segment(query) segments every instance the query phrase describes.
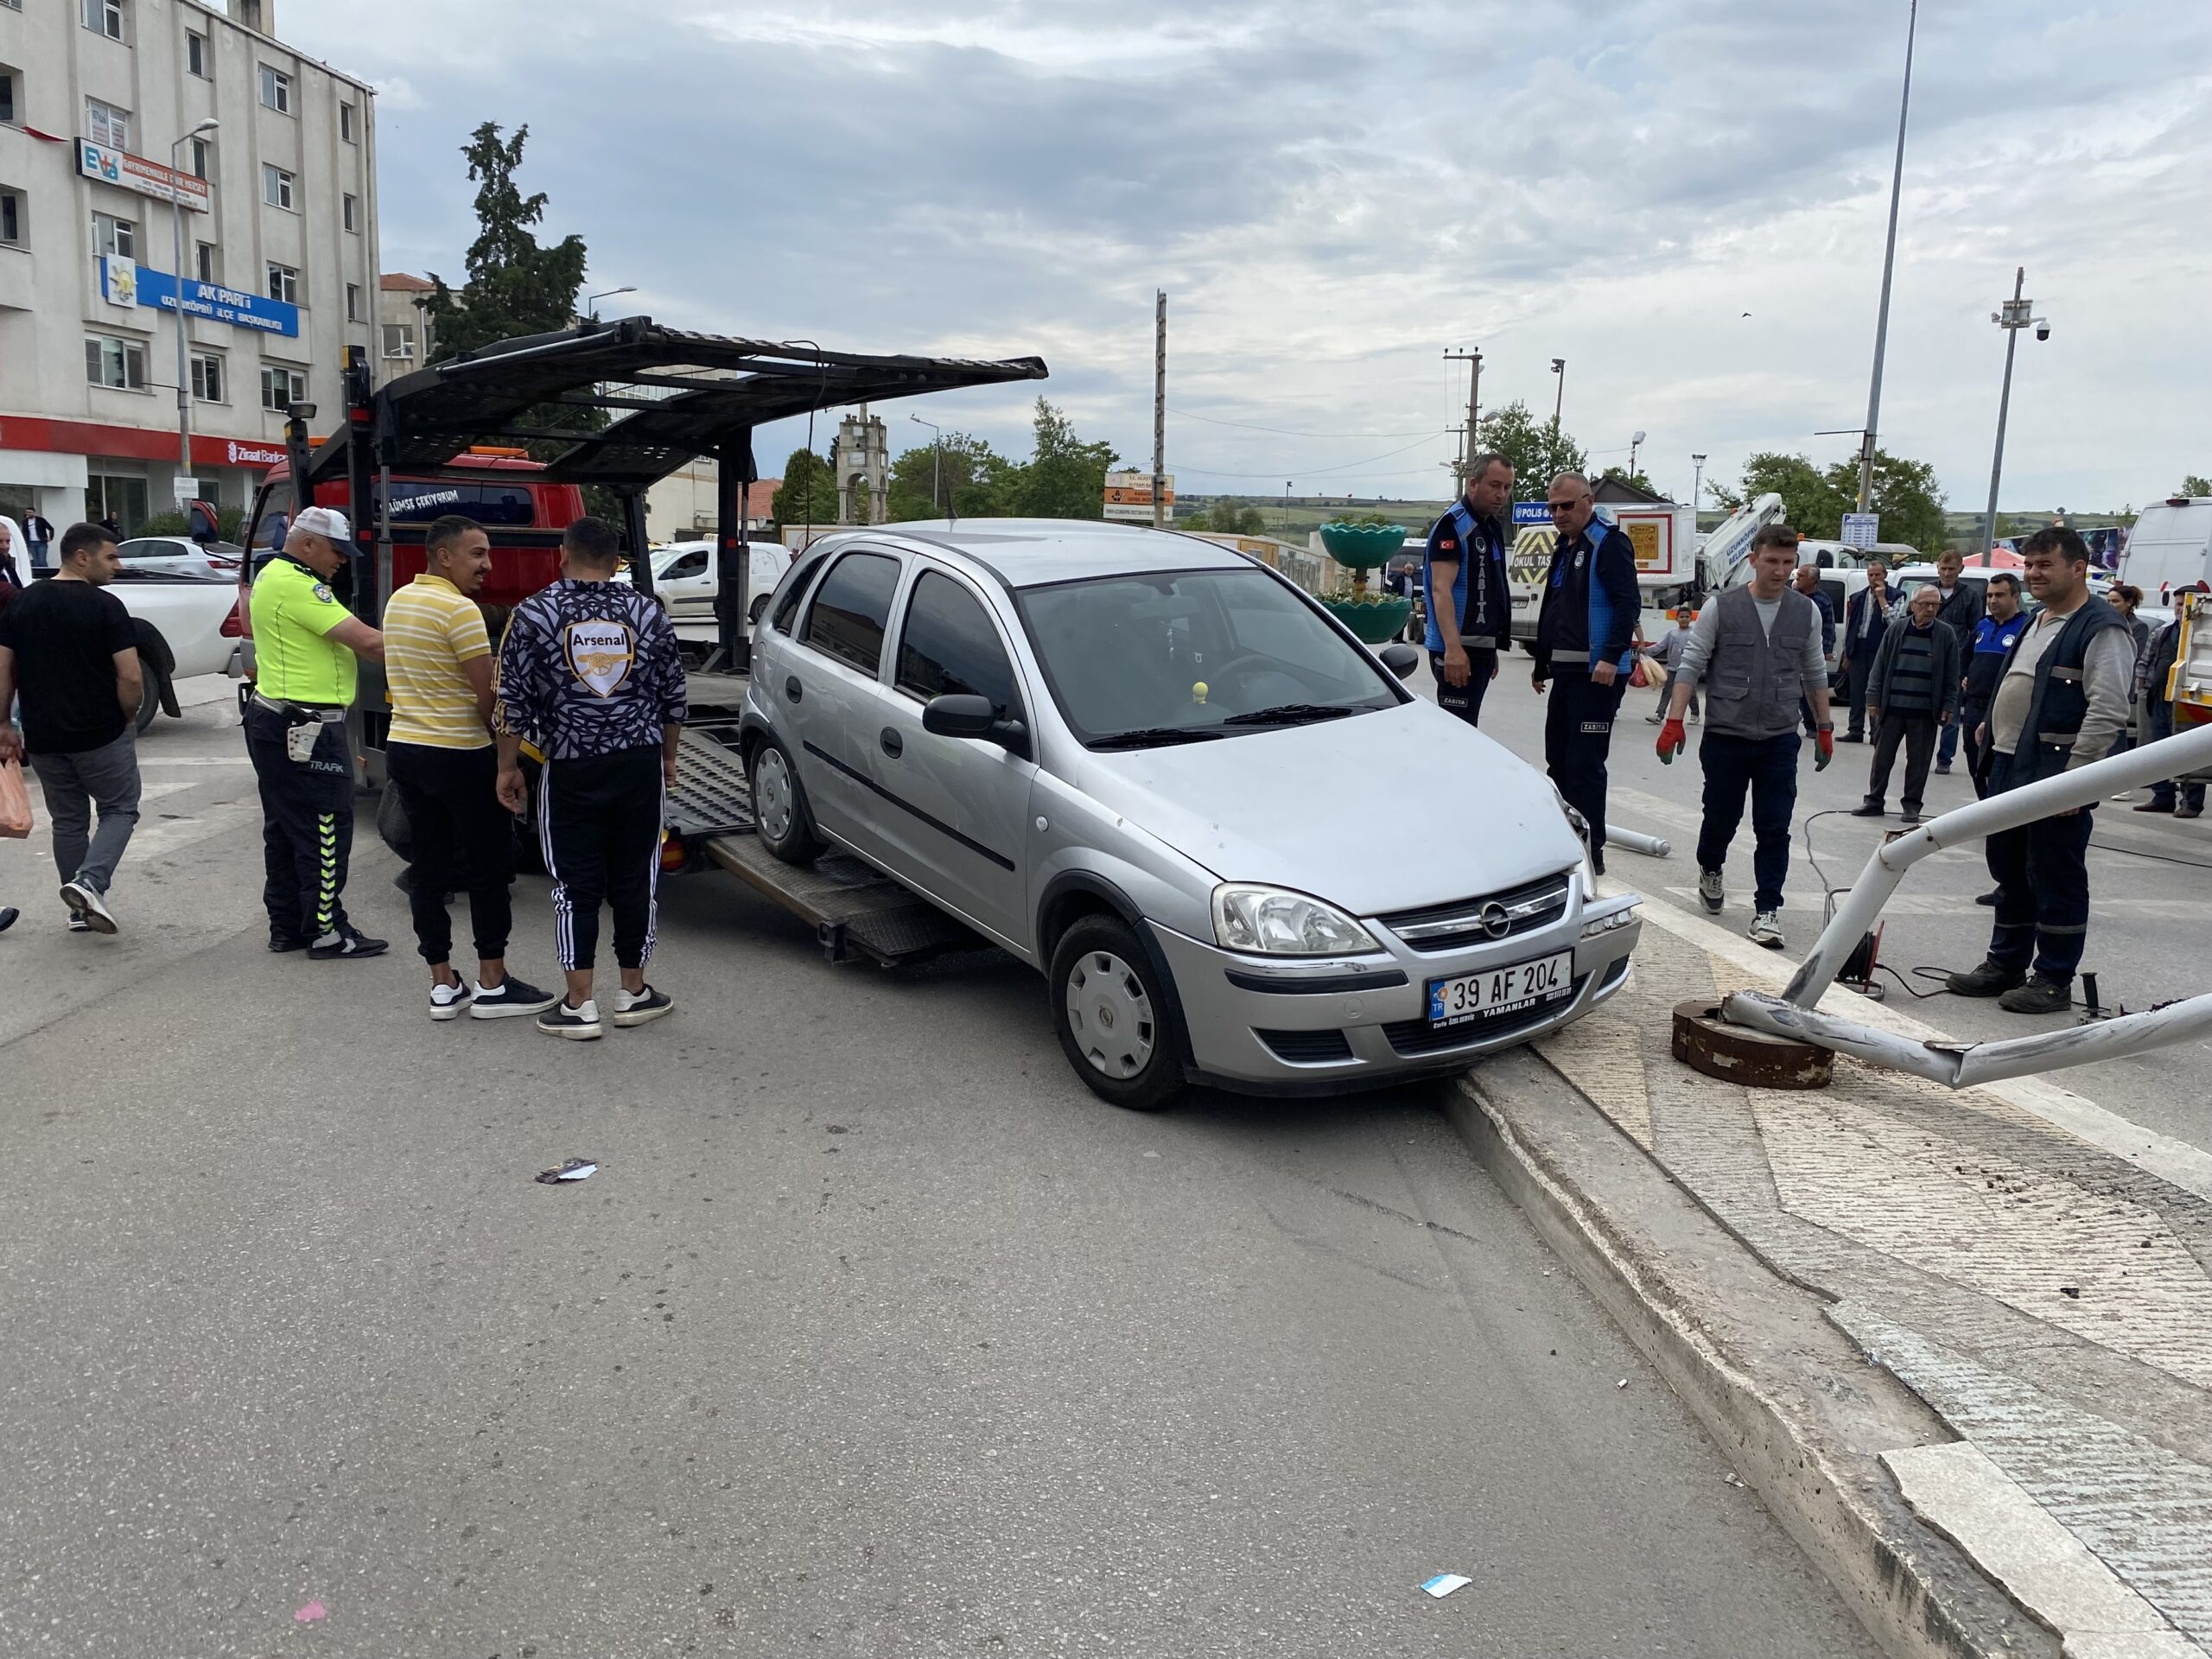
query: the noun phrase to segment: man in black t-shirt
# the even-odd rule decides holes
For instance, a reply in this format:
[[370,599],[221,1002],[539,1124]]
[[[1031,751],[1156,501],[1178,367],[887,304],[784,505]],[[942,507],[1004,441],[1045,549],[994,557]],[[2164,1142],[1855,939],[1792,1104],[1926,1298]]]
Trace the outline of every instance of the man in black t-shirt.
[[0,618],[0,711],[22,693],[22,734],[0,718],[0,760],[25,758],[40,779],[53,827],[54,850],[71,931],[114,933],[117,923],[103,899],[138,818],[140,789],[133,723],[143,689],[135,627],[122,601],[101,590],[120,570],[117,541],[98,524],[79,524],[61,537],[60,573],[16,595]]

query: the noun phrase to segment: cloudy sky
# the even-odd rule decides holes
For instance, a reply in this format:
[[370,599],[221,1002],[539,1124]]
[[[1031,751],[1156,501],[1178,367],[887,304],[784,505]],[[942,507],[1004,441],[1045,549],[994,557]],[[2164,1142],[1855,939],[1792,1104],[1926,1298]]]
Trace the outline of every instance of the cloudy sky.
[[[1694,451],[1723,480],[1764,448],[1846,456],[1865,417],[1906,23],[1906,0],[983,0],[613,3],[607,0],[279,0],[280,30],[301,48],[377,83],[384,267],[459,276],[474,226],[460,147],[480,120],[531,126],[524,187],[550,193],[548,235],[583,234],[596,286],[642,290],[613,304],[684,327],[868,349],[1045,357],[1077,429],[1149,464],[1153,291],[1170,293],[1169,467],[1185,493],[1441,494],[1466,384],[1446,348],[1482,348],[1484,408],[1517,397],[1549,411],[1554,356],[1566,358],[1565,423],[1599,464],[1624,460],[1635,430],[1654,481],[1687,499]],[[1932,461],[1955,508],[1985,500],[2005,341],[1989,319],[2021,264],[2052,340],[2022,339],[2007,444],[2006,509],[2138,505],[2212,464],[2212,8],[2196,0],[1932,0],[1922,9],[1881,430],[1885,448]],[[907,409],[1026,454],[1028,389],[886,405],[896,449],[928,438]],[[768,430],[759,444],[767,470],[799,439]]]

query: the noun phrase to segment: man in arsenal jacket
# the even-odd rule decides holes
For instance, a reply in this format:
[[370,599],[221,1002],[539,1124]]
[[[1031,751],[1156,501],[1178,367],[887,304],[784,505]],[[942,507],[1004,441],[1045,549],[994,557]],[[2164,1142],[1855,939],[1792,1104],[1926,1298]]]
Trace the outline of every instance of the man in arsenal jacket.
[[1612,727],[1633,666],[1633,638],[1642,607],[1632,544],[1621,529],[1596,516],[1592,488],[1581,474],[1564,472],[1552,480],[1547,498],[1557,536],[1539,614],[1533,683],[1540,696],[1554,682],[1544,732],[1547,771],[1566,800],[1586,821],[1593,865],[1603,873],[1608,759]]

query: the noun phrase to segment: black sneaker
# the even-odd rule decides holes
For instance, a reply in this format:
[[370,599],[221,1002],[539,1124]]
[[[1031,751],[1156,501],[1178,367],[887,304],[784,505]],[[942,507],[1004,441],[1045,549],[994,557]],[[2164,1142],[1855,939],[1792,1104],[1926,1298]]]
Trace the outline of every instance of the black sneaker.
[[1979,906],[1994,908],[1999,903],[2001,897],[2001,889],[1993,889],[1986,893],[1977,895],[1974,902]]
[[674,1006],[672,998],[647,984],[635,996],[619,987],[613,995],[613,1021],[618,1027],[629,1027],[646,1023],[671,1011]]
[[554,1007],[562,999],[558,994],[545,991],[509,974],[498,987],[477,986],[468,1017],[478,1020],[490,1020],[538,1014]]
[[283,954],[307,950],[311,943],[308,938],[297,934],[283,932],[272,930],[268,938],[267,948],[271,953]]
[[1999,999],[1999,1006],[2006,1011],[2028,1014],[2044,1014],[2067,1011],[2073,1006],[2069,981],[2060,981],[2038,974],[2026,982],[2005,992]]
[[581,1040],[597,1039],[603,1034],[595,1001],[588,999],[579,1007],[571,1007],[563,999],[538,1015],[536,1023],[540,1031],[556,1036]]
[[1935,767],[1935,774],[1938,776],[1948,776],[1952,774],[1952,766],[1948,764],[1940,764]]
[[1923,815],[1916,809],[1908,809],[1902,813],[1901,821],[1904,825],[1910,826],[1917,825],[1923,822]]
[[1850,810],[1850,816],[1860,817],[1881,817],[1886,816],[1884,804],[1869,802]]
[[308,946],[308,957],[315,960],[353,959],[370,957],[383,954],[388,948],[388,941],[365,937],[349,924],[315,940]]
[[73,914],[67,922],[67,931],[74,933],[85,933],[88,934],[93,931],[90,923],[82,914]]
[[433,982],[429,995],[430,1017],[435,1021],[449,1021],[458,1018],[467,1010],[472,999],[467,981],[457,977],[452,984]]
[[1971,997],[1991,997],[2001,995],[2024,985],[2027,977],[2023,971],[2003,967],[1986,958],[1973,970],[1948,975],[1946,987],[1955,995]]
[[2154,797],[2152,800],[2134,806],[2133,810],[2139,813],[2151,813],[2171,814],[2177,810],[2176,802],[2171,798],[2163,800]]
[[83,919],[89,931],[111,935],[117,931],[116,919],[105,906],[100,891],[79,877],[63,884],[58,894],[68,906],[73,918]]
[[1866,741],[1862,734],[1853,730],[1839,736],[1836,741],[1840,743],[1861,744]]
[[18,918],[20,912],[17,907],[10,906],[0,906],[0,931],[5,931]]

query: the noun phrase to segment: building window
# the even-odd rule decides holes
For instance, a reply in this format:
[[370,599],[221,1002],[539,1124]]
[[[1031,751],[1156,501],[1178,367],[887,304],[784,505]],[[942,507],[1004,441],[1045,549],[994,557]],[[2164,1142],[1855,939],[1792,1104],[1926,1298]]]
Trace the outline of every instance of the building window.
[[196,401],[220,404],[226,401],[224,359],[219,354],[195,354],[190,359],[192,393]]
[[124,38],[124,18],[123,0],[83,0],[82,16],[84,26],[119,42]]
[[270,261],[267,266],[267,292],[270,298],[296,305],[300,302],[300,272],[296,269]]
[[129,150],[130,112],[89,98],[86,105],[86,137],[93,143],[120,150]]
[[294,210],[295,175],[271,164],[264,164],[264,193],[265,204],[289,211]]
[[356,125],[356,111],[354,104],[340,102],[339,108],[340,137],[343,141],[350,143],[358,142]]
[[305,372],[265,365],[261,371],[262,404],[265,410],[282,414],[292,403],[307,401],[307,377]]
[[216,245],[205,242],[196,244],[195,271],[198,281],[208,283],[220,283],[219,252]]
[[23,193],[13,188],[0,188],[0,244],[17,245],[24,241],[25,218]]
[[203,79],[211,78],[208,65],[207,38],[204,34],[187,31],[187,54],[188,73]]
[[13,125],[19,123],[17,103],[17,72],[10,68],[0,69],[0,124]]
[[142,342],[108,336],[91,336],[86,340],[86,360],[88,382],[94,385],[131,390],[145,390],[145,348]]
[[346,283],[346,289],[347,321],[357,322],[365,321],[362,302],[362,291],[360,284]]
[[263,105],[280,113],[289,114],[291,111],[292,81],[290,76],[264,63],[259,67],[260,100]]
[[358,199],[354,194],[347,194],[342,197],[342,226],[346,232],[356,232],[359,231]]
[[92,217],[93,251],[96,256],[109,256],[135,260],[135,226],[133,221],[96,212]]
[[205,181],[211,179],[213,143],[207,140],[194,138],[189,143],[190,170],[194,177]]
[[382,354],[386,359],[412,361],[415,356],[415,330],[413,325],[386,323],[382,326]]

